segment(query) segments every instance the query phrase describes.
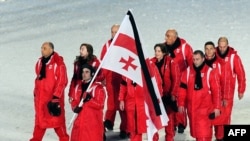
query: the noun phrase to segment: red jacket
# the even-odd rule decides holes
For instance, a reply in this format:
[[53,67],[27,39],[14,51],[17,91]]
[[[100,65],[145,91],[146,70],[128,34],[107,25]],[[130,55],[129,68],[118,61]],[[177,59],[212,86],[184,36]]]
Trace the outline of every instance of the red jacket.
[[[40,72],[42,64],[41,62],[42,56],[37,62],[35,67],[35,71],[37,76],[35,80],[34,96],[35,110],[36,114],[35,115],[35,121],[36,125],[38,125],[42,128],[47,128],[51,127],[53,128],[63,126],[65,125],[65,121],[64,100],[64,90],[68,82],[67,77],[66,67],[61,56],[57,55],[59,54],[55,52],[54,53],[49,61],[46,65],[46,77],[41,80],[38,79]],[[52,98],[53,96],[60,97],[61,114],[59,117],[55,117],[50,115],[48,111],[47,104]]]
[[[203,88],[199,90],[194,90],[195,77],[196,73],[193,67],[193,66],[187,68],[187,70],[183,72],[182,76],[181,77],[181,86],[179,90],[178,105],[180,106],[184,106],[186,101],[187,103],[187,111],[190,123],[190,131],[191,135],[195,138],[202,137],[211,137],[212,133],[210,132],[213,130],[206,131],[206,129],[210,129],[212,125],[211,121],[208,117],[210,113],[212,113],[215,108],[218,109],[220,108],[220,87],[219,80],[217,72],[205,64],[201,71]],[[203,128],[205,127],[205,126],[209,128]]]
[[217,57],[222,69],[221,80],[222,93],[223,99],[229,100],[234,98],[235,84],[236,78],[237,76],[238,84],[238,93],[240,93],[244,94],[246,86],[246,80],[244,68],[240,58],[237,53],[232,47],[228,47],[229,49],[228,53],[225,58],[221,58],[218,54],[218,46],[216,50],[217,52]]
[[[83,140],[90,141],[102,141],[103,139],[103,134],[104,130],[103,123],[103,113],[105,98],[106,96],[105,91],[103,85],[99,82],[94,82],[90,88],[90,93],[92,97],[89,101],[83,104],[82,109],[74,122],[74,124],[71,133],[71,141],[85,141]],[[81,86],[83,82],[82,81],[78,81],[78,83],[75,88],[73,93],[71,95],[73,96],[73,100],[71,104],[72,109],[73,108],[77,106],[81,100],[80,97],[82,93],[82,89]],[[83,93],[83,99],[86,95],[86,93]]]
[[180,83],[181,73],[186,70],[187,67],[193,64],[192,57],[193,53],[193,49],[192,48],[184,39],[180,38],[180,44],[174,51],[175,56],[176,57],[172,58],[171,65],[171,82],[172,80],[171,90],[170,90],[172,95],[178,96],[178,89],[180,85]]

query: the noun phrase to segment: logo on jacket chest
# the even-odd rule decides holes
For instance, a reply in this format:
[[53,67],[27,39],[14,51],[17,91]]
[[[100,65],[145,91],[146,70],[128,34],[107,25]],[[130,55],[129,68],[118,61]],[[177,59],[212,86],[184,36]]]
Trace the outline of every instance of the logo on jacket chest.
[[178,47],[176,50],[176,53],[180,53],[180,49]]
[[230,57],[225,57],[225,62],[228,62],[229,58]]
[[52,69],[53,67],[53,65],[49,65],[48,68],[48,69]]

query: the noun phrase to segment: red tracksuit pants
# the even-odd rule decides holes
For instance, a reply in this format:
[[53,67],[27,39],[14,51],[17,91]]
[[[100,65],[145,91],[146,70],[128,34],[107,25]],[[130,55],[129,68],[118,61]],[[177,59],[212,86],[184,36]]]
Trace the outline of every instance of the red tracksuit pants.
[[117,110],[119,111],[120,117],[121,118],[120,129],[122,131],[126,131],[126,121],[127,123],[126,117],[126,113],[124,111],[118,110],[119,108],[119,103],[118,96],[119,92],[114,93],[116,92],[111,88],[107,87],[107,95],[108,93],[107,102],[107,109],[105,115],[105,119],[103,120],[109,120],[114,126],[114,123],[116,115]]
[[[35,125],[33,134],[33,138],[30,139],[30,141],[42,141],[42,139],[46,131],[46,128],[41,128],[37,125]],[[59,138],[59,141],[69,141],[69,137],[66,131],[66,127],[64,126],[55,128],[54,129]]]

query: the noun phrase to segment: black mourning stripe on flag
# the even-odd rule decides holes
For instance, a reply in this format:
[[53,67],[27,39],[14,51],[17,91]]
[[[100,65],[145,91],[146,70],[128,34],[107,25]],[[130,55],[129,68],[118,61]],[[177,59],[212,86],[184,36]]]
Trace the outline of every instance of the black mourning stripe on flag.
[[131,11],[128,11],[127,14],[129,16],[130,22],[131,22],[134,34],[136,46],[140,63],[141,65],[144,76],[147,86],[148,89],[154,106],[157,117],[159,115],[161,115],[161,112],[157,97],[154,89],[153,84],[151,80],[151,77],[146,63],[144,55],[141,44],[139,36],[134,19],[132,14]]

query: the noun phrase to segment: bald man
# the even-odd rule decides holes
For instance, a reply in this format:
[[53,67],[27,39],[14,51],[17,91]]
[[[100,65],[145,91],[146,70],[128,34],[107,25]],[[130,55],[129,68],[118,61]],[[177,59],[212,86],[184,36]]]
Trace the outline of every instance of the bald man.
[[221,124],[221,126],[217,126],[215,132],[215,134],[217,141],[222,141],[224,136],[224,128],[223,124],[227,125],[231,123],[231,115],[233,104],[234,95],[236,82],[236,78],[237,78],[238,86],[238,97],[240,101],[243,98],[246,86],[246,80],[245,71],[241,60],[237,52],[234,48],[229,46],[229,43],[227,37],[220,37],[218,40],[218,45],[216,48],[216,55],[217,59],[221,66],[221,88],[222,98],[223,104],[222,104],[225,109],[225,111],[224,115],[226,115],[225,118]]
[[[120,74],[107,70],[105,70],[104,68],[103,73],[105,77],[105,83],[108,96],[107,99],[107,108],[104,119],[104,126],[109,130],[113,130],[113,128],[115,121],[116,112],[119,111],[120,116],[121,120],[120,127],[120,135],[119,135],[121,139],[127,138],[126,127],[126,116],[125,111],[121,111],[119,108],[119,104],[118,97],[120,89],[120,83],[122,79]],[[119,29],[120,25],[118,24],[114,24],[111,28],[111,39],[110,39],[103,45],[100,57],[101,61],[102,60],[106,53],[114,37]]]
[[[193,50],[191,46],[183,39],[179,37],[177,31],[174,29],[168,29],[165,34],[165,43],[166,47],[169,52],[171,57],[171,61],[176,63],[178,67],[175,72],[171,72],[172,83],[171,88],[172,101],[178,100],[178,91],[180,84],[181,73],[186,70],[186,68],[190,65],[192,65],[192,58]],[[182,113],[177,112],[176,114],[175,112],[175,123],[173,124],[168,124],[170,125],[174,125],[178,127],[178,133],[183,133],[187,125],[187,117],[186,112],[182,112]],[[173,131],[174,129],[174,127],[170,127],[172,128]]]
[[65,119],[64,102],[64,90],[68,82],[67,78],[66,67],[63,61],[63,59],[58,53],[54,51],[54,46],[52,42],[46,42],[42,44],[41,51],[42,57],[40,57],[36,64],[35,69],[36,76],[35,81],[34,95],[35,117],[35,124],[33,133],[33,137],[29,141],[41,141],[44,135],[47,128],[53,128],[58,136],[60,141],[68,141],[69,137],[66,131]]

